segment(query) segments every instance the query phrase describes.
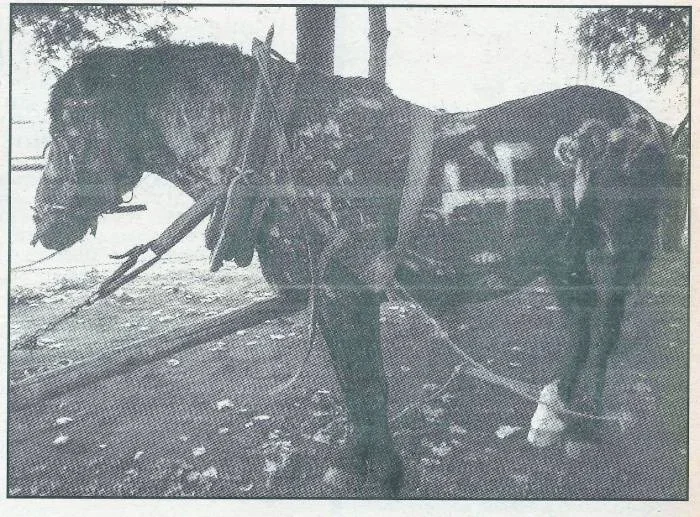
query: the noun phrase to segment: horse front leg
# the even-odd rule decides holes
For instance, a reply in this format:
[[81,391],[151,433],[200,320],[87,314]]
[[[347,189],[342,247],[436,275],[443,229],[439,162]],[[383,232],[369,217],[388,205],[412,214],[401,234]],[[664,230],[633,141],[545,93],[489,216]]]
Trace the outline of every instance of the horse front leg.
[[387,417],[387,387],[381,352],[379,315],[380,295],[371,290],[341,265],[332,262],[327,268],[323,286],[320,290],[317,302],[320,318],[320,326],[329,350],[337,377],[346,402],[349,418],[354,428],[355,448],[355,458],[358,478],[364,482],[368,476],[377,479],[384,495],[396,496],[403,484],[404,470],[402,461],[394,446]]

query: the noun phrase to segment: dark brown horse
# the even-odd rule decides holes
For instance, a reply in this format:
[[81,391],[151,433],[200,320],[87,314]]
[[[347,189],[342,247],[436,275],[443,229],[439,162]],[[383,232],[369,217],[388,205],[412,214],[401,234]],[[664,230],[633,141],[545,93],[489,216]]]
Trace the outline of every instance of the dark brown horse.
[[[562,421],[551,410],[561,404],[600,414],[608,359],[618,342],[628,288],[642,276],[650,260],[666,167],[668,145],[664,127],[639,105],[611,91],[579,86],[544,93],[472,113],[436,113],[434,146],[425,206],[410,251],[397,269],[398,280],[418,301],[437,314],[461,303],[492,299],[515,291],[539,276],[548,277],[569,320],[575,352],[562,371],[561,378],[542,391],[549,405],[539,408],[529,437],[533,443],[544,444]],[[313,222],[303,237],[288,197],[274,195],[276,163],[272,161],[254,175],[266,208],[260,225],[245,220],[266,278],[287,296],[305,298],[310,280],[307,247],[319,256],[338,230],[352,237],[329,258],[318,297],[321,330],[328,346],[354,429],[359,472],[375,476],[387,493],[396,493],[403,480],[403,465],[394,447],[387,417],[387,388],[381,358],[379,308],[384,297],[365,279],[366,266],[395,243],[399,208],[411,143],[411,105],[393,96],[389,89],[362,78],[322,77],[300,70],[285,131],[291,144],[293,174]],[[230,48],[208,45],[131,50],[101,49],[84,56],[54,85],[50,105],[52,147],[36,196],[36,237],[46,248],[63,249],[80,240],[137,183],[144,171],[155,172],[195,198],[231,176],[230,151],[241,129],[242,112],[255,86],[257,70],[253,60]],[[575,389],[587,361],[595,371],[593,387]],[[593,440],[597,430],[583,420],[571,426],[573,432]],[[605,272],[600,283],[591,278],[592,261]]]

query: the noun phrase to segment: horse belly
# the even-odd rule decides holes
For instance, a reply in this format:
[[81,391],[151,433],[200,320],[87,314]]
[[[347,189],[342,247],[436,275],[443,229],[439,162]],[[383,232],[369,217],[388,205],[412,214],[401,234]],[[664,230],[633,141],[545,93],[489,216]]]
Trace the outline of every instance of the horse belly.
[[[398,272],[399,278],[420,301],[435,307],[488,300],[509,294],[530,282],[541,273],[552,242],[553,230],[559,224],[556,206],[550,198],[521,200],[509,211],[507,200],[474,201],[473,191],[463,191],[464,203],[447,213],[441,212],[445,205],[435,206],[424,212],[416,236],[415,243]],[[442,197],[454,200],[459,197],[451,194]],[[499,194],[497,189],[492,194]]]

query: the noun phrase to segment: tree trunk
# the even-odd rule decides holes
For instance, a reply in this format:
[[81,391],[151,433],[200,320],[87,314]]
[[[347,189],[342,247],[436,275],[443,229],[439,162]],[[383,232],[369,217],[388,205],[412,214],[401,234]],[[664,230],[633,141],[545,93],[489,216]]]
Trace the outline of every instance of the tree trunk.
[[662,215],[660,232],[661,234],[661,247],[666,251],[678,251],[683,249],[684,243],[684,235],[688,221],[688,212],[687,195],[689,180],[689,119],[689,113],[673,133],[671,144],[671,156],[669,162],[670,166],[666,182],[667,196]]
[[297,45],[296,62],[300,67],[313,69],[326,75],[333,75],[334,71],[335,10],[333,6],[301,6],[296,8]]
[[387,29],[386,22],[386,7],[368,7],[369,15],[369,50],[368,77],[373,80],[384,84],[386,81],[386,56],[388,40],[390,33]]

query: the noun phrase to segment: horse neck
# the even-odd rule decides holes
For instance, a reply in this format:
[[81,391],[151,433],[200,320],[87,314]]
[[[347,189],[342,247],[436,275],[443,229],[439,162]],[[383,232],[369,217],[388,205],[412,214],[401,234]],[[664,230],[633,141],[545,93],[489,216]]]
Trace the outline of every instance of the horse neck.
[[241,104],[240,100],[218,93],[222,90],[197,92],[176,90],[168,97],[149,109],[149,125],[144,154],[145,169],[170,182],[196,200],[211,189],[213,185],[223,183],[231,163],[231,151],[238,137]]
[[[153,173],[169,182],[194,199],[198,199],[215,185],[223,181],[222,170],[226,163],[226,159],[220,159],[224,152],[222,146],[213,158],[211,149],[207,149],[208,145],[200,146],[194,146],[187,130],[178,135],[176,130],[160,128],[158,132],[157,145],[153,145],[153,138],[149,139],[151,144],[144,153],[143,170]],[[208,142],[214,141],[233,142],[229,135],[212,132],[206,136]],[[200,151],[192,153],[192,149]]]
[[188,164],[179,163],[176,161],[171,161],[173,162],[160,164],[148,168],[150,172],[155,174],[169,182],[185,193],[193,199],[198,199],[208,192],[216,182],[212,180],[206,171],[198,171],[194,169]]

